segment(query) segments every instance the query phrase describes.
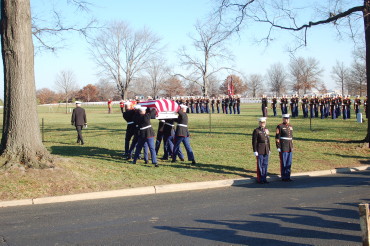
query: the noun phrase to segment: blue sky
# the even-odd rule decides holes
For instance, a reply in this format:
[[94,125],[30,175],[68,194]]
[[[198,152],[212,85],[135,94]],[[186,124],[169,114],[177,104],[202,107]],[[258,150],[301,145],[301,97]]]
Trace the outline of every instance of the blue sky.
[[[137,1],[119,0],[107,0],[103,1],[93,0],[95,6],[91,7],[91,13],[101,22],[116,20],[122,20],[127,22],[136,29],[140,29],[146,26],[163,39],[161,44],[166,45],[166,57],[169,65],[175,66],[178,60],[174,53],[182,46],[190,46],[189,33],[194,33],[194,25],[197,19],[202,19],[210,12],[215,1],[201,0],[176,1],[172,0],[141,0]],[[88,45],[83,38],[76,34],[65,35],[65,48],[60,50],[56,54],[44,53],[35,55],[35,73],[37,90],[45,87],[55,89],[54,82],[57,75],[61,70],[71,70],[75,73],[78,83],[82,87],[90,83],[95,84],[100,77],[95,73],[96,66],[88,52]],[[289,55],[286,51],[287,44],[295,42],[293,36],[287,32],[280,32],[277,39],[267,47],[263,44],[258,45],[253,42],[254,34],[265,31],[262,26],[252,25],[250,28],[241,32],[239,38],[235,38],[229,42],[228,46],[235,56],[234,63],[235,68],[245,74],[258,73],[264,75],[271,64],[281,62],[286,66],[289,62]],[[307,47],[299,50],[295,56],[312,57],[318,59],[324,70],[323,78],[329,90],[336,87],[330,76],[330,72],[337,60],[342,61],[347,65],[351,65],[352,59],[353,42],[349,40],[339,41],[331,25],[314,28],[309,32],[309,42]],[[65,9],[65,17],[72,22],[82,22],[87,17],[64,6],[64,0],[54,1],[57,7]],[[42,16],[44,11],[43,6],[50,5],[50,1],[44,0],[31,1],[33,6],[33,13]]]

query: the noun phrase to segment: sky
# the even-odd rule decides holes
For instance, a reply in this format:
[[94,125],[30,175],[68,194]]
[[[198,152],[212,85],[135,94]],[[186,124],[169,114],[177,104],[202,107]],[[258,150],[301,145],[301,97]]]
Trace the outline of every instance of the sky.
[[[190,47],[191,43],[189,36],[195,33],[194,25],[198,19],[202,20],[210,13],[216,1],[204,0],[189,0],[185,1],[163,0],[140,0],[136,1],[122,0],[91,0],[92,5],[89,14],[98,19],[100,23],[118,20],[126,21],[135,29],[148,28],[162,38],[162,43],[166,48],[165,56],[168,64],[176,68],[179,62],[175,52],[182,46]],[[35,77],[37,89],[46,88],[56,90],[55,81],[58,73],[63,70],[71,70],[75,73],[77,82],[81,88],[88,84],[96,84],[99,80],[99,74],[96,74],[97,68],[89,52],[89,46],[83,37],[77,34],[64,35],[63,48],[54,53],[44,52],[35,54]],[[289,62],[289,55],[286,51],[287,45],[293,43],[294,39],[289,32],[279,32],[269,46],[254,43],[255,36],[266,32],[266,28],[259,25],[251,25],[243,30],[227,44],[228,48],[234,55],[233,65],[235,69],[247,75],[254,73],[266,74],[267,69],[273,64],[279,62],[286,66]],[[309,33],[308,40],[308,46],[297,51],[294,56],[301,56],[305,58],[312,57],[317,59],[324,70],[323,79],[328,89],[335,89],[336,85],[332,79],[330,73],[337,60],[349,66],[352,61],[353,41],[348,39],[338,40],[334,27],[329,25],[312,28]],[[82,13],[77,12],[64,4],[68,1],[31,0],[32,8],[32,15],[47,22],[51,4],[56,8],[63,9],[64,17],[71,23],[83,23],[88,17]],[[1,86],[1,94],[3,94],[3,86]]]

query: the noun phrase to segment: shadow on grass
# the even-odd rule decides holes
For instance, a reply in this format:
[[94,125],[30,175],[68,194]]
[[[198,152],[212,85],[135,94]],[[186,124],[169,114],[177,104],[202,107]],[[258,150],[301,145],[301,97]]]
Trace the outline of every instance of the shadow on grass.
[[184,165],[179,164],[171,165],[172,167],[177,168],[182,168],[187,169],[191,168],[192,169],[196,169],[200,171],[216,173],[221,174],[231,174],[238,175],[242,177],[254,177],[253,175],[249,175],[245,173],[255,173],[255,170],[249,170],[242,168],[231,166],[222,165],[214,164],[208,164],[198,163],[194,166],[191,166],[187,164],[182,164]]
[[123,152],[104,148],[84,146],[74,145],[76,146],[52,146],[50,147],[51,151],[51,154],[60,155],[60,156],[69,157],[82,157],[86,158],[99,159],[109,161],[118,161],[122,162],[123,160],[121,156],[119,155]]
[[343,158],[360,159],[364,159],[366,160],[361,160],[360,163],[363,164],[370,164],[370,158],[368,157],[363,156],[351,155],[335,154],[330,153],[326,153],[326,155],[336,156],[339,157]]

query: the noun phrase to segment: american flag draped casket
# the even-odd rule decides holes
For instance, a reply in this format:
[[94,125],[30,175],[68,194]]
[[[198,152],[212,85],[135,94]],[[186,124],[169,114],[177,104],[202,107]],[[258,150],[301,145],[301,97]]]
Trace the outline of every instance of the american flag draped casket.
[[140,105],[150,108],[155,108],[156,110],[156,119],[165,119],[178,118],[177,112],[179,111],[180,107],[175,101],[166,99],[161,99],[157,100],[152,100],[143,102],[139,102]]

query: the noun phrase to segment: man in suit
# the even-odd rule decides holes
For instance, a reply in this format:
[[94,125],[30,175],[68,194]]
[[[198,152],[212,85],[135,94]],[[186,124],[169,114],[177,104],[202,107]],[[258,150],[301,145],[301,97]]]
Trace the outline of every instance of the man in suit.
[[77,133],[77,143],[83,145],[84,145],[84,141],[82,135],[82,130],[83,126],[87,127],[87,123],[85,110],[81,107],[81,102],[79,101],[75,101],[76,107],[73,111],[71,119],[71,125],[73,125],[76,127]]
[[261,184],[268,183],[268,181],[266,180],[268,165],[270,150],[270,142],[269,131],[266,127],[266,117],[263,117],[259,119],[259,127],[254,130],[252,136],[252,141],[253,151],[256,157],[257,161],[257,182]]

